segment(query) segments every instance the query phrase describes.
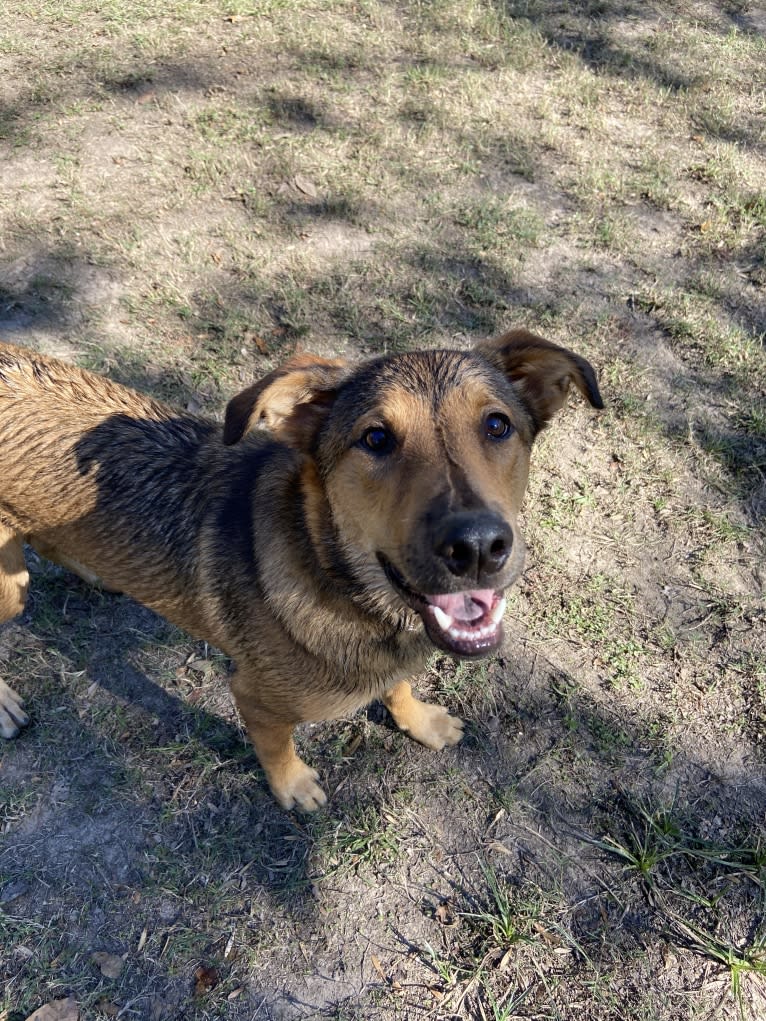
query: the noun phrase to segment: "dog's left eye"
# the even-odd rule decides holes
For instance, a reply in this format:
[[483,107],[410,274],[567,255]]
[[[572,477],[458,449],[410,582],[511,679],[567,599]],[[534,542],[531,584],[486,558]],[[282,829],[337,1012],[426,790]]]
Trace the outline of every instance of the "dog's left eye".
[[380,455],[388,454],[393,448],[395,444],[395,439],[392,433],[388,430],[382,427],[373,427],[366,430],[362,436],[360,443],[364,447],[371,452]]
[[484,425],[486,436],[494,440],[504,439],[511,434],[513,427],[509,419],[506,415],[499,413],[492,413],[486,416]]

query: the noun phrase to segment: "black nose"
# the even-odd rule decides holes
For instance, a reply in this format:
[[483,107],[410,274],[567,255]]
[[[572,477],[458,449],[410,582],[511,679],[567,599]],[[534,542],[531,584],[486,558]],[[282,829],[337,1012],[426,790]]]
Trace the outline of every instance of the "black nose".
[[481,514],[467,513],[453,515],[445,522],[435,548],[436,553],[444,562],[452,574],[459,577],[471,577],[479,581],[498,572],[506,562],[511,551],[513,536],[511,528],[503,519],[492,513],[486,512]]

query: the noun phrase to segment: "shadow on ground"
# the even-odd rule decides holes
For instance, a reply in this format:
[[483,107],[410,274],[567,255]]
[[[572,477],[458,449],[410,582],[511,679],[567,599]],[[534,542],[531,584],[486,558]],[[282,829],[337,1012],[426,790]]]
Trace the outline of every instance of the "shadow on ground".
[[[396,869],[396,862],[343,861],[330,835],[356,831],[371,809],[401,815],[397,827],[406,830],[417,817],[419,836],[455,866],[410,877],[423,892],[416,916],[431,917],[446,897],[477,913],[487,907],[482,869],[491,868],[514,888],[556,877],[555,890],[591,960],[609,962],[614,940],[639,947],[662,932],[663,922],[653,903],[611,896],[625,862],[609,860],[603,837],[632,846],[649,820],[671,818],[691,839],[721,846],[760,847],[766,837],[762,816],[764,781],[759,764],[697,761],[687,751],[663,745],[657,719],[609,716],[571,677],[532,649],[517,626],[509,642],[515,654],[492,665],[493,708],[469,720],[468,737],[461,748],[436,756],[395,735],[379,709],[370,709],[367,736],[358,752],[337,759],[338,724],[321,725],[304,753],[319,769],[333,794],[327,811],[315,817],[288,816],[272,804],[256,762],[232,720],[184,701],[171,677],[187,659],[188,642],[162,620],[123,597],[90,591],[71,575],[47,568],[34,582],[30,607],[3,651],[12,672],[15,647],[36,661],[35,681],[22,685],[34,723],[2,756],[5,794],[32,782],[38,802],[0,850],[0,897],[5,925],[58,924],[57,954],[75,962],[78,950],[109,946],[112,920],[121,916],[120,931],[151,926],[153,938],[172,947],[164,964],[147,955],[123,991],[181,1007],[193,981],[172,976],[174,931],[185,941],[199,918],[199,957],[227,974],[230,968],[216,935],[247,912],[258,919],[252,937],[258,946],[298,924],[330,937],[338,918],[325,915],[327,899],[361,896],[355,869]],[[290,985],[267,1003],[272,1017],[328,1008],[328,1003],[355,1002],[362,993],[335,978],[315,1003]],[[423,946],[409,908],[390,932],[404,946]],[[490,793],[499,813],[476,818],[472,792]],[[161,683],[136,665],[147,657],[163,667]],[[744,923],[751,911],[744,888],[736,906]],[[226,676],[217,671],[204,684],[224,687]]]
[[[497,9],[509,19],[533,26],[552,47],[576,56],[595,72],[628,79],[643,79],[672,93],[683,93],[704,85],[708,73],[690,74],[669,49],[661,56],[654,44],[675,25],[673,13],[633,0],[606,3],[601,0],[579,0],[575,3],[563,3],[558,0],[497,0]],[[755,5],[733,3],[716,10],[714,17],[720,34],[736,31],[759,38],[766,27]],[[699,126],[714,137],[759,149],[763,147],[763,117],[750,123],[741,123],[732,126],[710,121]],[[618,41],[617,29],[621,30],[622,39]]]

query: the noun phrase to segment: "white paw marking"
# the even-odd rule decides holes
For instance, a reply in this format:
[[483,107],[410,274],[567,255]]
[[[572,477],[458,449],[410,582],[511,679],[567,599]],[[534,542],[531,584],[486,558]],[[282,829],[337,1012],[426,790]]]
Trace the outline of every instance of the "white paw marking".
[[327,798],[322,788],[318,783],[319,773],[297,758],[286,775],[277,778],[271,777],[270,782],[273,793],[280,806],[287,810],[295,808],[306,812],[314,811],[326,804]]
[[20,728],[28,724],[29,718],[22,708],[23,699],[0,678],[0,734],[3,738],[10,739],[16,736],[19,732]]

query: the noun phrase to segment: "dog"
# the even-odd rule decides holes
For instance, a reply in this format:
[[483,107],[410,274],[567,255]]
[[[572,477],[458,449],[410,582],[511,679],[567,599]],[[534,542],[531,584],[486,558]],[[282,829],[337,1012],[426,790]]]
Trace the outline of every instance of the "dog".
[[[483,657],[501,647],[504,592],[521,574],[525,553],[517,518],[527,480],[532,441],[575,387],[595,409],[603,406],[594,370],[585,359],[521,328],[463,350],[431,350],[387,355],[357,364],[300,353],[229,401],[223,425],[173,408],[89,372],[16,346],[0,344],[0,623],[21,613],[29,582],[22,544],[108,590],[125,593],[194,635],[220,648],[235,662],[232,692],[275,799],[285,809],[315,810],[327,801],[316,774],[295,752],[292,730],[301,722],[337,718],[380,697],[400,729],[434,750],[461,741],[463,721],[413,696],[410,682],[435,647],[457,657]],[[10,739],[29,721],[18,694],[0,679],[0,734]]]

